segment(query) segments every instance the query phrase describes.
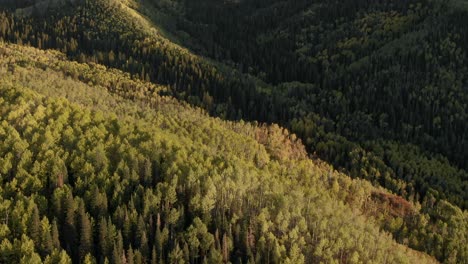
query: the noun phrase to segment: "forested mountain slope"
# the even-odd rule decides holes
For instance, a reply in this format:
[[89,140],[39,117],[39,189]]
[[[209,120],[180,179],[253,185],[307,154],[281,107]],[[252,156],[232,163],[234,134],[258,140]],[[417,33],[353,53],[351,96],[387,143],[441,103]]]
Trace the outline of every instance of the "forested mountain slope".
[[[467,14],[463,1],[429,1],[345,2],[256,0],[246,1],[146,1],[97,0],[93,1],[56,1],[45,9],[34,8],[28,16],[29,1],[18,1],[0,14],[0,40],[43,48],[60,49],[69,58],[83,62],[96,62],[128,72],[131,76],[98,78],[101,74],[74,64],[64,63],[61,55],[57,55],[63,63],[35,62],[19,78],[12,74],[10,82],[28,87],[33,83],[35,91],[48,97],[60,95],[81,106],[101,113],[112,112],[117,116],[126,116],[130,125],[114,146],[130,135],[128,131],[140,131],[130,120],[141,120],[147,134],[154,134],[152,124],[159,125],[177,144],[198,151],[205,144],[211,146],[201,154],[194,153],[198,164],[205,164],[205,159],[234,163],[243,160],[260,170],[256,185],[271,178],[262,172],[272,160],[278,163],[279,175],[295,178],[324,169],[322,179],[334,193],[329,201],[363,212],[368,225],[388,230],[399,243],[426,252],[446,263],[465,263],[467,259],[467,214],[465,210],[468,201],[467,138],[466,33],[463,29]],[[214,216],[208,217],[206,212],[197,215],[180,205],[169,207],[184,216],[182,222],[167,227],[168,235],[164,250],[155,249],[157,257],[169,261],[173,251],[196,263],[217,252],[232,261],[283,262],[292,259],[292,245],[309,262],[337,260],[343,262],[379,260],[382,255],[360,257],[365,248],[346,251],[342,234],[332,239],[320,240],[313,231],[310,247],[285,239],[297,236],[283,231],[271,231],[260,244],[259,235],[251,233],[250,219],[258,220],[259,214],[247,219],[231,212],[225,217],[217,208]],[[223,122],[220,128],[211,122],[199,131],[193,120],[212,120],[205,116],[196,118],[192,109],[163,95],[170,95],[205,109],[212,115],[231,120],[254,120],[279,123],[298,135],[313,158],[319,157],[354,178],[364,178],[376,186],[382,186],[410,201],[373,188],[364,181],[334,180],[340,174],[319,162],[304,168],[296,160],[308,160],[301,143],[291,140],[280,128]],[[128,143],[144,155],[123,155],[129,171],[137,172],[130,187],[110,187],[105,192],[109,201],[114,192],[129,192],[141,183],[144,192],[160,180],[136,179],[145,174],[144,161],[127,161],[133,156],[149,155],[149,146],[131,145],[142,138]],[[175,236],[184,232],[196,215],[216,239],[215,249],[192,250],[187,241]],[[284,186],[283,177],[269,193],[276,198],[264,203],[265,197],[245,198],[258,203],[256,209],[268,206],[295,206],[300,199],[281,200],[294,185],[305,185],[298,192],[311,193],[316,186],[293,180]],[[125,174],[126,170],[114,164],[106,168],[110,175],[94,172],[92,181],[121,181],[117,168]],[[176,119],[189,120],[189,128],[149,116],[144,109],[149,106]],[[4,64],[8,76],[32,58],[17,60],[8,46]],[[212,166],[207,168],[178,170],[178,179],[201,169],[192,180],[211,176]],[[209,191],[200,187],[193,192],[185,181],[178,189],[188,205],[196,193]],[[112,93],[140,103],[123,103],[105,93],[93,95],[96,85],[105,87]],[[259,218],[274,217],[262,231],[281,227],[278,216],[269,212]],[[76,83],[93,87],[85,95],[77,89],[63,91],[61,87]],[[92,251],[118,261],[112,244],[104,252],[99,246]],[[70,244],[61,245],[75,261],[83,256]],[[240,227],[211,221],[217,217],[235,218]],[[157,216],[152,216],[151,234],[145,233],[149,242],[155,238]],[[65,82],[62,75],[43,75],[36,67],[65,73]],[[127,222],[114,204],[109,214],[118,215],[120,225]],[[132,232],[137,232],[140,215],[132,215]],[[93,215],[89,207],[84,208],[97,226],[102,214]],[[79,199],[71,218],[80,222]],[[413,253],[404,253],[396,247],[398,254],[412,262]],[[132,251],[138,247],[141,237],[133,238]],[[134,198],[133,207],[143,206],[140,198]],[[135,79],[159,83],[164,86],[152,86]],[[91,153],[81,157],[88,162],[95,157]],[[328,216],[327,210],[316,213],[316,217]],[[142,221],[151,225],[150,216],[144,215]],[[221,135],[240,135],[231,141]],[[208,158],[222,153],[228,153],[220,159]],[[259,190],[244,189],[240,183],[242,194]],[[44,57],[31,51],[33,60]],[[295,161],[285,166],[284,156]],[[229,198],[221,196],[223,208],[231,208],[223,202]],[[301,223],[290,217],[284,223]],[[180,164],[191,155],[179,156]],[[117,256],[122,252],[117,238]],[[343,221],[349,218],[343,214],[337,217]],[[101,126],[109,128],[106,117]],[[119,162],[113,155],[108,162]],[[80,146],[83,151],[94,144]],[[246,168],[235,172],[243,175]],[[77,190],[69,190],[75,198]],[[94,231],[94,242],[99,241]]]
[[[379,230],[380,217],[401,221],[395,215],[425,221],[425,216],[409,203],[397,206],[381,201],[374,196],[396,198],[362,180],[352,180],[321,162],[308,159],[300,142],[281,127],[228,122],[209,117],[202,111],[158,94],[164,87],[129,79],[126,74],[97,65],[89,65],[70,62],[57,52],[44,52],[24,47],[0,44],[0,134],[1,142],[0,177],[0,259],[3,263],[90,263],[94,261],[116,263],[219,263],[225,261],[267,263],[312,263],[337,261],[351,263],[434,263],[434,259],[396,243],[389,234]],[[464,257],[465,244],[450,258]],[[451,205],[440,203],[440,210],[453,210]],[[453,219],[467,217],[455,209]],[[457,243],[464,237],[459,234],[451,233]]]
[[[429,199],[446,199],[465,209],[467,199],[466,145],[467,139],[465,52],[463,22],[467,12],[452,1],[442,5],[438,0],[417,4],[409,2],[399,4],[325,3],[262,1],[229,2],[201,1],[199,5],[176,1],[107,1],[97,0],[51,6],[46,15],[36,14],[26,17],[12,16],[10,11],[2,14],[0,36],[7,41],[30,44],[42,48],[56,48],[81,61],[95,61],[127,71],[139,78],[169,85],[168,93],[195,105],[202,106],[214,115],[230,119],[243,119],[280,123],[299,135],[310,152],[357,177],[364,177],[409,199],[424,202]],[[178,38],[179,43],[198,43],[202,54],[227,63],[222,64],[195,55],[188,50],[169,41],[160,34],[164,29],[152,28],[159,23]],[[148,12],[149,21],[135,12],[132,8]],[[333,10],[344,18],[330,21],[335,16],[327,10]],[[213,21],[203,21],[205,17],[215,17]],[[180,30],[192,33],[192,39]],[[213,16],[209,12],[222,14]],[[240,72],[225,64],[238,68]]]

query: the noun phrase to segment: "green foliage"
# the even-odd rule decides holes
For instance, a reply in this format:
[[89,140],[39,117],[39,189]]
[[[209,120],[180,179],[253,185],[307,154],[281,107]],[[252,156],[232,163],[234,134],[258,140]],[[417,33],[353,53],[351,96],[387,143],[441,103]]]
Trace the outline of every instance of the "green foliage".
[[[134,77],[169,85],[165,92],[195,105],[205,107],[211,114],[230,119],[243,119],[280,123],[299,135],[310,152],[357,177],[363,177],[410,199],[418,198],[421,203],[429,188],[437,190],[436,199],[447,199],[462,208],[466,207],[466,192],[460,192],[459,186],[465,185],[467,152],[466,113],[466,69],[465,35],[466,9],[456,8],[461,3],[432,1],[392,3],[349,1],[342,3],[310,3],[306,1],[242,1],[237,4],[208,0],[194,2],[180,1],[125,1],[80,1],[73,5],[51,6],[47,17],[37,14],[27,17],[14,16],[8,12],[1,15],[0,38],[10,42],[25,43],[41,48],[55,48],[78,60],[97,62],[129,72]],[[443,172],[417,165],[421,173],[415,177],[408,177],[397,170],[407,162],[390,163],[374,149],[395,150],[387,145],[388,139],[399,145],[411,144],[421,149],[413,161],[440,155],[449,162],[444,164]],[[201,58],[170,42],[154,30],[148,22],[130,7],[174,16],[167,27],[177,34],[185,30],[193,38],[181,37],[197,51],[232,67],[227,67]],[[365,165],[350,154],[368,152],[369,162]],[[440,180],[427,182],[434,175],[440,175],[447,184]],[[79,73],[73,69],[69,74],[74,77]],[[367,141],[373,141],[373,146],[369,147]]]
[[[68,57],[88,64],[69,63],[63,55],[55,52],[41,53],[27,49],[2,48],[2,85],[8,88],[1,98],[13,108],[0,108],[0,114],[7,125],[0,127],[0,172],[3,184],[0,194],[7,197],[0,210],[14,219],[14,223],[0,224],[0,238],[20,239],[19,234],[27,234],[42,258],[62,248],[77,262],[91,253],[99,261],[121,262],[132,245],[133,262],[163,260],[207,262],[219,260],[277,262],[309,260],[331,262],[342,243],[303,239],[315,248],[307,251],[303,241],[281,238],[291,227],[283,223],[281,232],[257,226],[250,221],[260,215],[259,209],[269,206],[277,209],[261,214],[266,219],[272,218],[282,203],[292,203],[273,196],[254,196],[242,202],[236,199],[251,193],[281,194],[285,189],[277,183],[259,186],[272,175],[292,177],[291,190],[297,183],[316,188],[298,179],[305,173],[299,169],[291,171],[290,160],[306,160],[306,153],[301,141],[311,155],[325,160],[354,178],[362,178],[416,203],[415,210],[399,199],[328,176],[326,185],[337,198],[362,210],[400,243],[428,253],[449,264],[466,260],[466,216],[443,217],[467,206],[467,103],[466,33],[467,15],[464,1],[405,1],[401,2],[252,0],[248,1],[113,1],[95,0],[51,4],[45,17],[41,8],[28,9],[29,1],[19,1],[8,6],[25,9],[0,13],[0,40],[62,50]],[[196,250],[187,242],[186,229],[193,224],[198,218],[215,240],[210,248]],[[220,122],[165,95],[172,95],[223,119],[242,119],[279,123],[295,132],[300,140],[281,127],[243,123]],[[199,57],[167,40],[132,8],[142,11],[193,50],[216,61]],[[33,96],[25,86],[51,100],[33,106],[25,105],[17,91]],[[340,261],[363,262],[362,249],[340,250]],[[12,199],[18,192],[34,200]],[[108,69],[92,62],[121,69],[128,73]],[[457,206],[448,211],[445,200]],[[168,86],[153,85],[143,82],[149,80]],[[72,112],[68,103],[79,105]],[[47,222],[51,223],[50,240]],[[25,211],[33,213],[22,218]]]
[[[218,263],[222,261],[289,263],[343,261],[351,258],[363,262],[435,262],[432,258],[397,244],[388,233],[381,231],[375,216],[365,214],[365,204],[377,190],[368,183],[351,179],[322,162],[309,160],[294,136],[277,126],[261,127],[248,123],[235,123],[209,117],[205,112],[156,93],[144,94],[157,88],[152,84],[131,80],[125,74],[96,65],[88,65],[69,62],[56,52],[45,52],[18,46],[0,44],[0,79],[0,136],[3,142],[0,156],[7,157],[12,165],[1,172],[0,199],[0,217],[3,228],[0,254],[4,263],[19,263],[23,260],[51,263],[155,263]],[[466,235],[466,214],[448,203],[438,203],[433,217],[439,212],[453,212],[453,217],[437,219],[438,223],[457,236],[457,242]],[[461,260],[466,251],[461,244],[449,244],[453,249],[450,257]],[[445,235],[428,223],[428,228],[419,229],[425,234]],[[50,234],[51,242],[41,235],[38,242],[33,238],[36,232]],[[278,148],[279,141],[290,147],[280,152]],[[385,208],[374,202],[375,213]],[[31,226],[36,220],[41,223],[37,230]],[[68,74],[73,68],[79,73],[76,77]],[[423,212],[416,211],[415,216],[422,216]],[[118,89],[125,84],[128,89]]]

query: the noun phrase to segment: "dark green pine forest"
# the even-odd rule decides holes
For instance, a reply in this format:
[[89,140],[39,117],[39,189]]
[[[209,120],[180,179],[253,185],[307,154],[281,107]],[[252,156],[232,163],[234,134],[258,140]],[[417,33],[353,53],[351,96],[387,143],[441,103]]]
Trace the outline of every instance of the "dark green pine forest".
[[174,263],[468,263],[468,0],[343,1],[301,0],[0,0],[0,263],[109,263],[113,264]]

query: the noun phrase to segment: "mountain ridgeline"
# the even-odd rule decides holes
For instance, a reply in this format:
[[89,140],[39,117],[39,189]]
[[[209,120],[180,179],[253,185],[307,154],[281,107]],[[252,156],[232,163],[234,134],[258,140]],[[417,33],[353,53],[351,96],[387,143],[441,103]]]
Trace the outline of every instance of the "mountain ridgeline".
[[363,263],[468,263],[468,116],[466,110],[468,102],[467,34],[468,4],[464,1],[321,1],[262,0],[236,1],[198,0],[87,0],[79,1],[0,1],[0,152],[0,263]]

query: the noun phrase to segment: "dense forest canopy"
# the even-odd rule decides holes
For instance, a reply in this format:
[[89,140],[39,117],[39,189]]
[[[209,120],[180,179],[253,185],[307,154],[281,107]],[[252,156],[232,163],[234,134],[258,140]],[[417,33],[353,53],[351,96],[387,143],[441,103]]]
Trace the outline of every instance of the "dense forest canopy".
[[[417,263],[426,262],[465,263],[468,259],[468,171],[468,122],[467,37],[468,7],[464,1],[321,1],[250,0],[246,1],[116,0],[56,1],[0,1],[0,122],[0,244],[1,262],[92,263],[320,263]],[[60,50],[44,52],[23,46]]]
[[[2,216],[0,254],[3,263],[39,263],[42,259],[47,263],[90,263],[94,262],[133,263],[234,262],[283,262],[294,263],[324,261],[335,259],[378,263],[382,261],[414,263],[417,259],[432,262],[431,258],[396,244],[389,234],[379,230],[379,226],[404,221],[427,221],[430,216],[361,180],[353,180],[322,163],[308,159],[301,144],[285,130],[277,126],[266,127],[243,123],[232,123],[208,117],[204,112],[156,94],[165,87],[130,80],[126,74],[97,65],[87,65],[68,62],[59,54],[11,46],[1,45],[1,117],[2,159],[1,212]],[[453,221],[461,221],[467,217],[457,208],[453,213]],[[463,231],[450,226],[446,230],[463,239]],[[452,205],[441,203],[436,208],[452,211]],[[435,227],[435,222],[420,227],[427,232]],[[447,243],[456,248],[455,240],[453,236]],[[459,250],[461,258],[465,249],[463,244]],[[392,201],[403,204],[393,206]]]

